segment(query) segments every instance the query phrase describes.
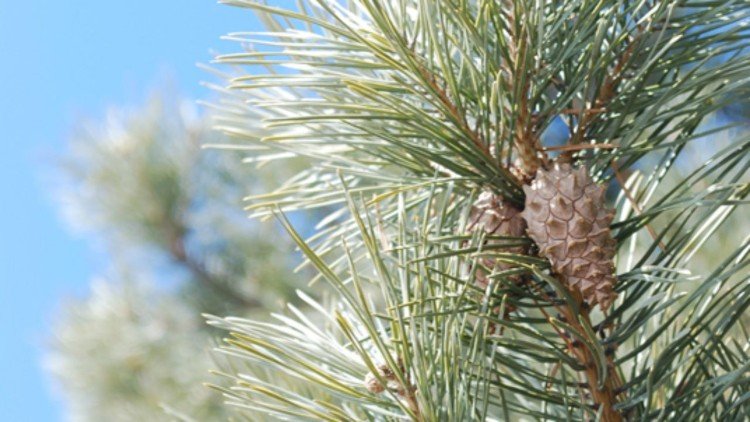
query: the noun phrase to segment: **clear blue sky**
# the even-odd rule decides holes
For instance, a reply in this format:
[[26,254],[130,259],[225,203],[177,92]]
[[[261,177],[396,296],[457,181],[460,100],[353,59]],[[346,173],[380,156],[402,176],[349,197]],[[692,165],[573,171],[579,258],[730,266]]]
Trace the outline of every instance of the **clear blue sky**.
[[248,11],[215,4],[213,0],[176,0],[115,2],[96,0],[0,0],[0,146],[0,317],[0,419],[10,421],[54,421],[63,419],[61,403],[52,396],[48,381],[39,364],[46,328],[61,297],[85,294],[91,276],[104,266],[85,240],[72,236],[60,219],[47,182],[51,158],[65,147],[66,136],[77,116],[101,116],[108,104],[136,105],[144,99],[149,91],[171,76],[182,93],[194,98],[208,95],[198,84],[209,76],[195,67],[196,61],[208,62],[211,49],[229,49],[217,38],[226,32],[256,29],[257,22]]

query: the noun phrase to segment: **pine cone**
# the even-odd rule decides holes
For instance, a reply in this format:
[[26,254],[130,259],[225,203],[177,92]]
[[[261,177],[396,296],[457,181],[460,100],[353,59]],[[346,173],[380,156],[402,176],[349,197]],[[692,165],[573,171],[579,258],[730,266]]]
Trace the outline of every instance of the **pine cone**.
[[366,375],[364,381],[365,386],[371,393],[378,394],[383,392],[388,388],[394,389],[398,387],[398,383],[396,377],[387,365],[381,363],[377,368],[380,377],[386,381],[387,385],[383,385],[375,375],[371,371]]
[[[381,383],[377,376],[371,372],[367,373],[364,379],[364,384],[367,390],[374,394],[379,394],[387,390],[395,391],[399,395],[403,396],[407,391],[398,380],[396,374],[385,364],[381,364],[377,366],[378,375],[387,383],[385,385]],[[402,364],[399,360],[400,371],[404,374],[404,369]],[[413,386],[409,388],[413,391]]]
[[[488,235],[516,237],[526,237],[526,223],[522,217],[520,210],[491,192],[483,192],[478,198],[474,205],[469,218],[468,231],[483,229]],[[485,258],[480,262],[486,267],[492,269],[508,269],[513,266],[490,258]],[[476,279],[481,287],[487,287],[487,274],[479,267],[476,272]],[[527,254],[527,248],[523,246],[506,247],[503,252],[519,254]],[[498,244],[502,241],[489,239],[486,244]],[[520,276],[514,276],[516,281],[520,282]]]
[[594,305],[598,303],[603,310],[609,308],[616,297],[614,286],[616,279],[614,272],[615,241],[612,237],[609,227],[615,212],[605,206],[604,199],[604,187],[594,183],[583,166],[575,170],[568,164],[556,164],[551,171],[539,170],[531,186],[524,186],[526,197],[525,208],[522,214],[528,225],[528,234],[538,244],[541,255],[549,259],[555,272],[569,288],[580,293],[583,299]]

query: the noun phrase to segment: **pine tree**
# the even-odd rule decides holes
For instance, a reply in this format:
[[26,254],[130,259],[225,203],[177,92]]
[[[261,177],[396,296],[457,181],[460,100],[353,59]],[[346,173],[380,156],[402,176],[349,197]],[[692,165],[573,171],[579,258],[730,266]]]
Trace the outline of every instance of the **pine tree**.
[[249,222],[241,208],[241,197],[283,179],[292,169],[265,171],[262,177],[253,176],[238,156],[200,150],[203,144],[221,144],[229,141],[209,127],[207,118],[198,114],[194,104],[162,94],[151,98],[145,106],[133,110],[120,108],[111,110],[105,119],[82,124],[74,133],[67,153],[61,158],[60,197],[66,215],[77,228],[89,233],[101,247],[109,267],[93,282],[90,296],[65,302],[55,319],[45,364],[65,399],[67,418],[74,421],[193,420],[225,420],[231,413],[221,405],[221,398],[202,385],[217,359],[210,354],[216,335],[199,315],[204,312],[262,317],[267,311],[292,298],[293,289],[301,286],[299,277],[291,273],[291,241],[279,236],[279,227]]
[[[222,349],[229,362],[216,387],[248,419],[461,421],[466,420],[747,420],[750,416],[748,308],[750,304],[750,247],[746,219],[750,141],[743,131],[714,119],[715,113],[747,96],[750,79],[748,1],[663,1],[399,0],[303,1],[289,9],[249,0],[226,0],[231,5],[253,9],[266,25],[266,32],[229,34],[243,49],[216,58],[225,71],[216,123],[254,163],[305,157],[312,164],[272,191],[249,199],[253,216],[277,216],[318,274],[311,282],[319,292],[325,284],[335,299],[321,304],[303,295],[312,312],[291,308],[272,323],[240,318],[209,317],[209,323],[230,332]],[[291,211],[333,208],[312,237],[304,239],[285,216]],[[298,380],[294,385],[255,375],[257,367]],[[698,152],[706,161],[685,159]]]

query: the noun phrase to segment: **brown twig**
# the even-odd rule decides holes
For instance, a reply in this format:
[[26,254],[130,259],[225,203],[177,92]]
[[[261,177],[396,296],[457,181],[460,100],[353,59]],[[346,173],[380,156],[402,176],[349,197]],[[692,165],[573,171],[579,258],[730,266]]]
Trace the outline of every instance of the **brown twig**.
[[[568,143],[572,145],[582,143],[592,121],[592,117],[606,111],[609,104],[616,95],[618,87],[623,77],[623,71],[631,58],[636,44],[636,40],[641,36],[641,30],[628,45],[623,53],[618,59],[612,72],[607,75],[603,83],[599,88],[596,96],[592,104],[583,110],[578,110],[581,117],[575,132]],[[572,150],[563,153],[565,159],[570,159]]]
[[[446,91],[439,84],[436,76],[423,66],[420,65],[418,69],[423,79],[429,83],[430,87],[436,94],[439,101],[448,110],[450,117],[458,123],[461,130],[465,133],[480,152],[482,152],[488,161],[493,162],[494,158],[489,147],[478,132],[472,129],[469,125],[465,115],[453,102]],[[514,182],[518,186],[522,185],[522,181],[505,168],[499,165],[500,171],[510,180]]]
[[532,178],[539,167],[546,165],[548,158],[542,148],[531,109],[528,103],[531,78],[523,65],[527,59],[529,41],[526,26],[521,26],[521,34],[516,34],[513,15],[509,15],[510,25],[513,30],[508,40],[510,52],[513,57],[512,70],[509,74],[510,78],[507,83],[509,91],[514,91],[513,86],[521,83],[522,74],[523,78],[522,87],[516,100],[519,104],[514,126],[514,143],[517,149],[523,172]]
[[[565,335],[559,328],[552,323],[552,318],[546,311],[543,307],[539,306],[541,312],[545,318],[550,324],[553,329],[558,335],[566,344],[566,348],[571,355],[575,354],[574,353],[574,346],[570,338]],[[586,396],[582,389],[580,382],[578,386],[579,396],[582,404],[586,402]],[[537,292],[544,296],[547,300],[551,302],[552,300],[551,298],[547,297],[543,291],[537,287]],[[539,304],[537,300],[533,299],[534,303],[538,306]],[[578,380],[580,381],[580,375]]]
[[571,108],[560,110],[558,114],[578,115],[581,114],[597,114],[606,112],[606,109],[602,107],[598,108],[576,109],[571,109]]
[[414,388],[409,387],[402,395],[402,396],[406,401],[409,408],[413,414],[416,421],[418,422],[422,422],[424,419],[421,412],[419,405],[417,401]]
[[218,280],[206,270],[204,266],[189,256],[186,252],[184,240],[182,236],[175,236],[170,243],[169,251],[175,261],[181,263],[195,275],[197,280],[226,299],[236,304],[245,308],[255,308],[259,307],[263,304],[256,299],[247,297],[241,294]]
[[[602,422],[619,422],[623,420],[619,412],[613,408],[617,401],[617,396],[622,382],[615,369],[613,356],[607,356],[607,375],[602,389],[599,389],[600,380],[599,373],[596,367],[593,351],[580,342],[574,342],[552,323],[553,319],[544,309],[540,308],[542,313],[555,331],[566,344],[568,351],[579,363],[583,367],[587,385],[592,400],[597,409],[601,409]],[[583,306],[579,306],[580,314],[576,313],[568,304],[562,305],[554,304],[554,298],[549,297],[546,293],[537,287],[537,292],[547,299],[563,317],[566,323],[575,330],[577,335],[583,337],[588,337],[587,332],[579,321],[578,316],[587,324],[591,325],[589,311]],[[582,298],[575,292],[570,292],[579,304],[583,304]],[[584,394],[579,387],[579,392],[583,398]],[[598,341],[596,338],[591,341]]]
[[617,148],[617,145],[605,143],[600,144],[584,144],[555,146],[545,147],[542,149],[545,151],[574,151],[590,149],[613,149]]
[[[631,41],[628,45],[623,53],[619,58],[611,74],[607,75],[603,83],[599,89],[596,97],[593,103],[593,107],[588,109],[601,110],[606,110],[608,104],[616,95],[617,88],[622,78],[624,68],[627,64],[632,56],[633,50],[636,44],[636,41]],[[584,112],[576,133],[573,139],[571,139],[571,143],[578,143],[582,141],[584,134],[587,130],[591,115],[599,113]]]
[[464,113],[460,111],[456,105],[452,102],[448,96],[446,91],[438,84],[435,76],[422,66],[418,67],[424,79],[429,83],[431,88],[437,95],[439,100],[448,110],[452,118],[458,122],[461,129],[468,135],[472,142],[477,148],[488,156],[490,155],[489,146],[485,144],[480,135],[469,126]]
[[[617,394],[620,386],[618,385],[619,378],[612,363],[612,359],[608,358],[606,363],[607,367],[607,376],[603,383],[603,389],[598,389],[601,382],[595,363],[593,351],[581,343],[578,347],[574,347],[574,355],[580,363],[584,365],[584,370],[592,399],[596,406],[601,412],[603,422],[617,422],[622,421],[622,416],[614,407],[617,402]],[[559,308],[562,314],[567,319],[567,324],[574,328],[580,336],[586,337],[586,331],[578,320],[577,316],[569,306],[563,306]],[[590,317],[587,309],[581,308],[581,314],[579,315],[584,322],[590,324]]]

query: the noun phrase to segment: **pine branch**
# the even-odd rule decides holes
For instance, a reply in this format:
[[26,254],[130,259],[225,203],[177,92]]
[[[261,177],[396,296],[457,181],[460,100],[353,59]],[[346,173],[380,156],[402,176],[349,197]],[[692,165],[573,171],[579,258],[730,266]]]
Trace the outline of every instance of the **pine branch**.
[[249,309],[262,307],[262,302],[254,298],[247,297],[220,280],[212,274],[201,264],[187,255],[185,248],[184,236],[176,235],[170,243],[169,251],[175,261],[185,266],[195,277],[199,282],[220,295],[226,300],[245,309]]
[[[733,334],[747,329],[736,315],[748,305],[748,299],[728,293],[746,290],[741,273],[746,264],[746,242],[735,239],[725,251],[737,265],[721,260],[706,265],[700,284],[692,274],[694,257],[708,253],[707,243],[723,232],[734,211],[748,204],[747,159],[750,141],[741,136],[712,151],[709,160],[689,166],[684,159],[709,137],[725,136],[727,128],[706,126],[711,114],[741,97],[747,88],[750,63],[746,59],[750,2],[573,2],[354,1],[345,5],[332,0],[312,1],[297,12],[242,0],[231,3],[258,10],[271,32],[231,36],[251,46],[246,52],[216,58],[222,64],[271,67],[271,73],[229,76],[218,127],[240,139],[255,162],[305,156],[314,164],[272,193],[249,199],[254,215],[322,207],[335,207],[308,242],[285,224],[307,259],[337,296],[335,326],[347,340],[336,344],[354,355],[355,365],[314,356],[324,342],[288,355],[304,380],[325,387],[337,400],[320,404],[290,393],[286,408],[276,392],[246,397],[260,408],[309,414],[360,416],[358,411],[374,419],[465,420],[491,417],[542,419],[714,418],[747,414],[745,383],[734,381],[748,345]],[[509,218],[503,207],[521,208],[525,198],[518,188],[564,162],[586,169],[597,183],[617,178],[616,219],[610,224],[605,192],[592,181],[589,223],[598,230],[579,249],[607,246],[617,256],[574,283],[568,277],[580,263],[563,241],[570,267],[557,266],[546,246],[502,231],[503,223],[481,230],[469,218],[487,192],[498,197],[497,219]],[[294,343],[305,334],[262,331],[251,322],[223,321],[224,328],[257,334],[253,348]],[[382,363],[395,375],[397,385],[370,395],[352,381],[375,373]],[[594,281],[606,281],[606,297],[596,297],[608,311],[586,305],[592,299],[582,294]],[[545,136],[559,121],[568,126],[564,145],[546,145]],[[732,345],[726,346],[709,329],[717,321]],[[322,382],[310,363],[337,370]],[[281,363],[256,354],[252,359],[286,372]],[[226,347],[226,353],[236,353],[251,340]]]

